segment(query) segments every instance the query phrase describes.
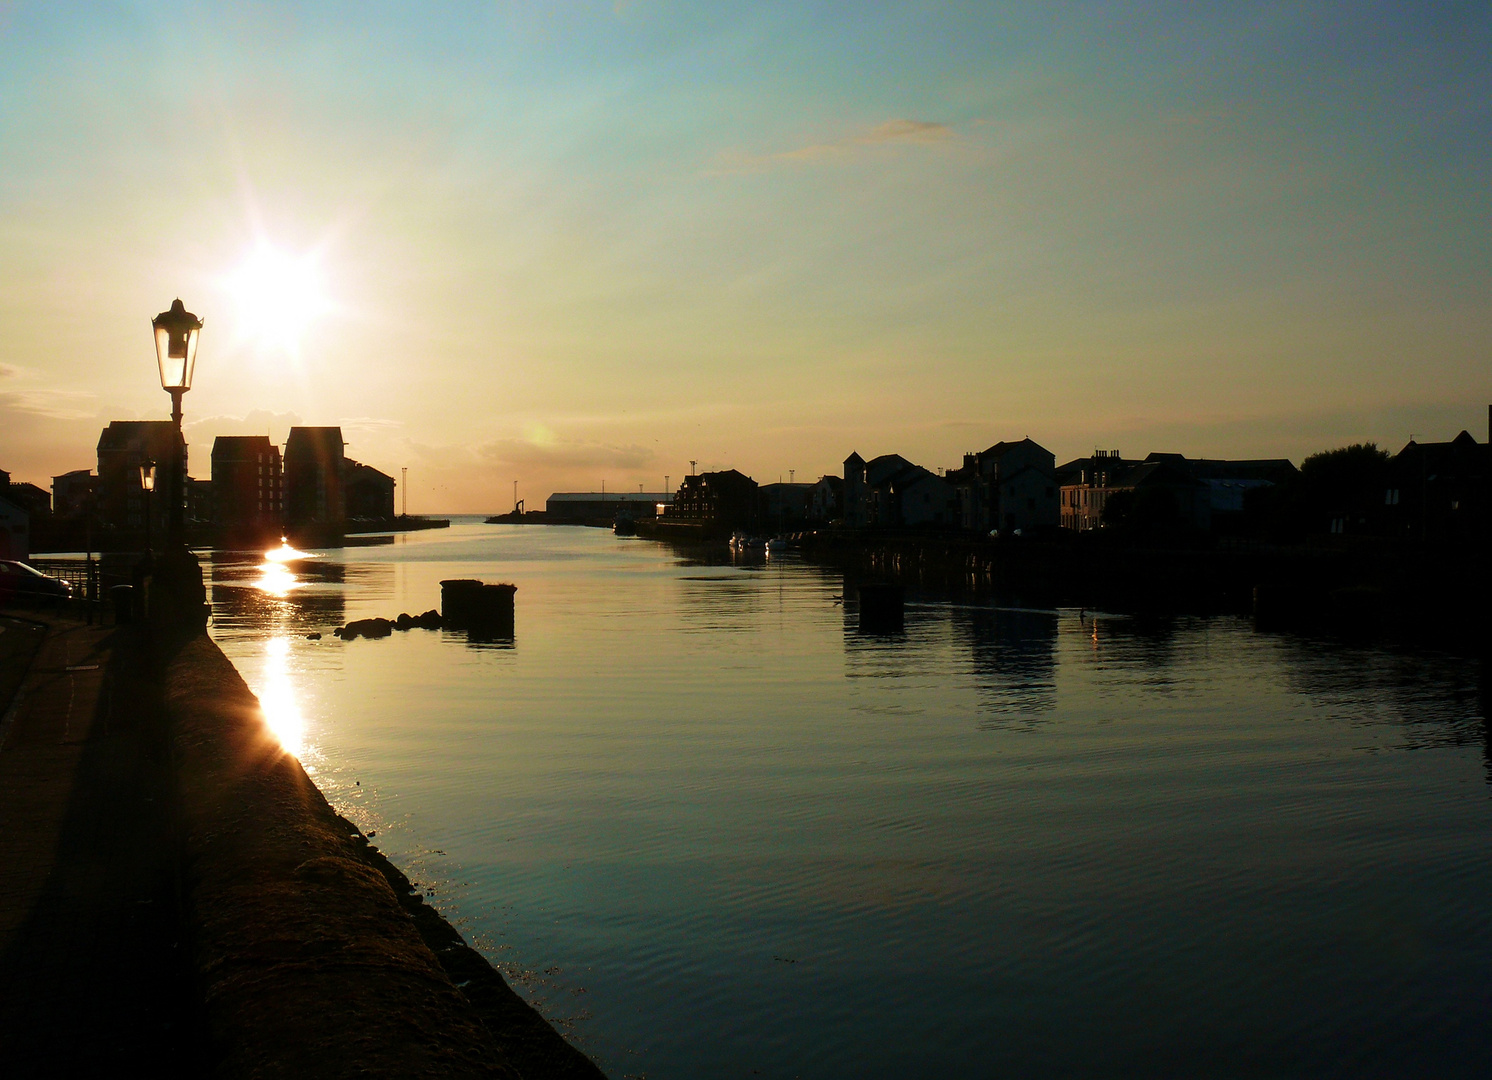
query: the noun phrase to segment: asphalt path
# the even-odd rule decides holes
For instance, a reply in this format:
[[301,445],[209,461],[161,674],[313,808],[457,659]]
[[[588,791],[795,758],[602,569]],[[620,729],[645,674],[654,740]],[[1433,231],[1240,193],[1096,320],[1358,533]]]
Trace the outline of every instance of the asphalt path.
[[200,1038],[178,899],[170,775],[158,688],[147,670],[143,644],[130,627],[92,626],[45,614],[0,612],[0,1074],[12,1076],[132,1075],[184,1076],[201,1074]]

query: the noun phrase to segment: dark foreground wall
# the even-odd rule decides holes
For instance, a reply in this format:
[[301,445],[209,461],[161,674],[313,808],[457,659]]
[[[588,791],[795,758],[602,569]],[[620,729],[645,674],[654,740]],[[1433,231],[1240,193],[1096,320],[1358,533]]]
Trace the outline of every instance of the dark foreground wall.
[[229,661],[204,634],[173,650],[164,662],[165,701],[173,729],[182,828],[183,889],[219,1077],[600,1077],[599,1071],[546,1024],[440,917],[422,904],[405,881],[327,802],[294,758],[283,751],[265,726],[256,700]]

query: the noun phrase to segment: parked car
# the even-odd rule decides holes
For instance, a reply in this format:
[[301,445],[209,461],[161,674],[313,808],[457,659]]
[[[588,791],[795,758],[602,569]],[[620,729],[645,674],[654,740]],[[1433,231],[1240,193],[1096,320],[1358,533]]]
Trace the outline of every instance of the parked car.
[[65,601],[71,597],[71,586],[64,581],[44,574],[24,562],[9,560],[0,560],[0,603],[52,601]]

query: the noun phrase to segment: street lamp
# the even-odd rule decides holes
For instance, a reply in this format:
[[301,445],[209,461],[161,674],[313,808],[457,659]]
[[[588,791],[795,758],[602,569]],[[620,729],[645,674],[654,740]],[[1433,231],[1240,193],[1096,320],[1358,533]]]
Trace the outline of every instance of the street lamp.
[[140,463],[139,470],[142,490],[144,494],[145,531],[146,547],[146,556],[148,561],[151,555],[151,494],[154,490],[156,479],[156,463],[152,460],[145,460]]
[[181,427],[181,396],[191,388],[202,320],[186,310],[178,297],[168,311],[161,313],[152,320],[162,388],[171,394],[176,435],[169,489],[170,499],[168,520],[170,540],[174,548],[183,545],[185,491],[184,444]]

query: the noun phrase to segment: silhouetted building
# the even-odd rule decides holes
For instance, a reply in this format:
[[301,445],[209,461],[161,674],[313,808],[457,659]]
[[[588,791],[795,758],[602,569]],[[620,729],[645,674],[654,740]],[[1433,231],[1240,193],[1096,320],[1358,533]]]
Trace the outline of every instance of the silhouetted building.
[[1207,531],[1211,524],[1211,490],[1208,484],[1194,476],[1186,460],[1179,455],[1153,454],[1144,461],[1124,460],[1117,451],[1098,452],[1093,457],[1071,461],[1058,469],[1062,527],[1082,532],[1119,523],[1116,518],[1123,518],[1125,524],[1140,525],[1151,531]]
[[843,503],[844,482],[842,477],[826,474],[813,486],[811,509],[811,515],[814,520],[824,522],[842,519],[844,514]]
[[0,496],[0,559],[19,560],[28,560],[30,553],[30,533],[29,516],[24,509],[10,502],[7,498]]
[[93,498],[97,490],[97,477],[89,469],[79,469],[52,478],[52,502],[54,515],[59,518],[74,518],[81,517],[90,510]]
[[1478,442],[1464,429],[1453,441],[1437,443],[1419,443],[1412,440],[1389,462],[1384,500],[1384,518],[1390,535],[1434,541],[1466,538],[1485,533],[1489,523],[1488,486],[1492,479],[1492,447]]
[[843,491],[844,517],[847,525],[858,528],[895,524],[889,518],[889,508],[879,496],[879,491],[893,476],[920,468],[898,455],[882,455],[868,462],[855,451],[844,461]]
[[855,453],[845,460],[843,484],[844,521],[852,527],[890,528],[928,526],[956,526],[958,522],[958,494],[955,488],[941,477],[894,454],[880,456],[867,462]]
[[157,483],[149,501],[155,534],[165,538],[169,519],[172,461],[177,452],[181,452],[183,469],[187,469],[186,446],[170,420],[153,421],[114,421],[102,432],[98,443],[97,502],[99,519],[108,527],[129,532],[144,532],[146,501],[139,474],[139,465],[148,459],[157,463]]
[[658,505],[667,503],[672,497],[670,493],[648,492],[555,492],[546,499],[546,515],[552,522],[613,522],[620,516],[636,520],[656,516]]
[[52,513],[52,502],[50,494],[39,486],[26,482],[11,481],[1,492],[11,503],[20,507],[26,511],[33,522],[50,517]]
[[342,478],[344,444],[340,427],[292,427],[289,433],[283,459],[284,480],[283,491],[284,520],[287,528],[329,538],[340,536],[345,530],[346,509]]
[[949,471],[945,478],[958,492],[960,526],[980,533],[998,529],[1003,533],[1053,531],[1061,524],[1054,455],[1027,437],[1017,442],[1000,442],[981,452],[965,454],[962,468]]
[[736,469],[687,476],[665,511],[667,518],[683,521],[709,523],[723,528],[752,530],[756,528],[759,510],[757,482]]
[[395,496],[396,482],[392,477],[376,469],[351,459],[344,459],[343,479],[347,520],[365,523],[378,522],[393,522],[395,515]]
[[816,485],[812,483],[779,483],[760,485],[758,497],[763,526],[780,531],[792,527],[800,527],[813,517],[813,496]]
[[1287,459],[1189,459],[1180,454],[1151,453],[1145,462],[1166,461],[1184,468],[1191,476],[1207,485],[1212,529],[1217,529],[1232,516],[1242,516],[1245,499],[1249,492],[1289,482],[1298,476],[1298,469]]
[[267,436],[219,436],[214,443],[212,453],[212,474],[215,522],[227,535],[256,540],[272,539],[280,534],[283,524],[282,467],[280,451]]

